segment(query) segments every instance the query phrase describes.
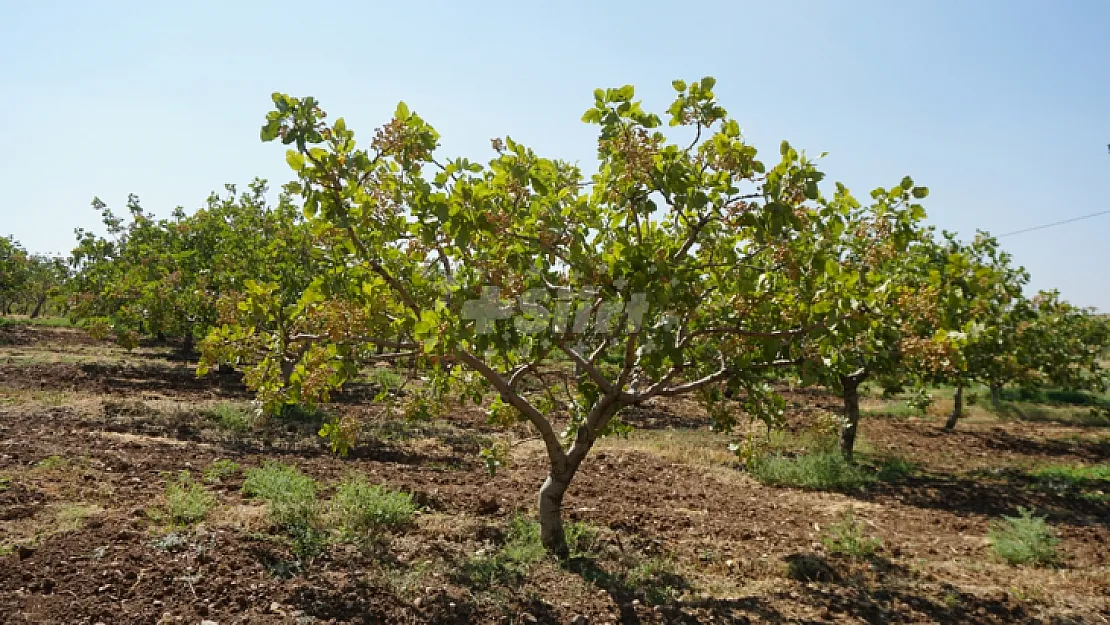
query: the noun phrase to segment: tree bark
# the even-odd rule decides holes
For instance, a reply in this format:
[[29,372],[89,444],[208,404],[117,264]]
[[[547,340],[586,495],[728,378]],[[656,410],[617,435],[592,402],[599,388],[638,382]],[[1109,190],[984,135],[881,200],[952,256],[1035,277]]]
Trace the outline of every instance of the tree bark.
[[42,296],[36,300],[35,306],[29,317],[33,319],[38,317],[44,304],[46,300],[46,296]]
[[963,385],[958,385],[955,392],[953,409],[944,427],[947,430],[953,430],[962,414],[963,406]]
[[541,534],[541,541],[546,550],[561,559],[569,558],[569,548],[567,544],[563,525],[562,512],[562,506],[563,498],[573,476],[574,470],[567,471],[559,474],[552,470],[539,491],[539,518]]
[[992,404],[992,408],[996,411],[999,409],[1001,400],[1001,385],[993,382],[990,386],[991,400]]
[[191,356],[194,352],[194,338],[192,328],[190,327],[185,331],[182,351],[185,356]]
[[841,375],[840,379],[845,410],[844,419],[840,429],[839,438],[840,451],[846,460],[853,461],[854,445],[857,436],[859,419],[859,403],[858,388],[865,376],[847,376]]

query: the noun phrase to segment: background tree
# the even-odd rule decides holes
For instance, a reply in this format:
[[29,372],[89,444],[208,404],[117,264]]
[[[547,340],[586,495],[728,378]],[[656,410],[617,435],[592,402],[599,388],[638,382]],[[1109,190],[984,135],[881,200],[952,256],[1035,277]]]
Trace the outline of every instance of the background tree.
[[999,377],[995,379],[998,388],[1007,383],[1014,383],[1027,388],[1054,388],[1072,391],[1104,392],[1107,387],[1107,371],[1103,365],[1104,352],[1110,343],[1110,324],[1093,310],[1077,307],[1060,298],[1058,291],[1040,291],[1028,304],[1029,312],[1023,316],[1013,334],[1021,339],[1016,342],[1014,352],[1017,365],[1012,368],[1014,374],[1007,378]]
[[[300,195],[318,240],[338,260],[316,279],[294,308],[281,308],[260,288],[239,305],[243,322],[219,328],[205,341],[206,361],[255,357],[248,379],[267,405],[324,398],[374,360],[415,357],[427,369],[427,387],[480,400],[491,391],[490,416],[497,422],[528,421],[538,433],[547,451],[548,475],[538,494],[542,543],[555,554],[567,555],[561,511],[564,494],[589,451],[623,408],[656,398],[691,393],[725,380],[740,385],[761,380],[765,369],[796,364],[803,349],[820,351],[824,329],[866,304],[841,296],[859,277],[840,272],[830,238],[806,234],[843,226],[849,202],[819,202],[822,176],[810,160],[783,142],[778,163],[767,168],[714,97],[712,77],[691,83],[674,81],[677,97],[668,110],[669,125],[685,138],[677,143],[661,132],[661,117],[644,111],[631,86],[595,91],[595,102],[582,119],[599,127],[597,172],[586,179],[576,165],[541,157],[510,138],[493,140],[495,155],[486,166],[463,158],[443,161],[434,156],[439,134],[403,104],[366,147],[359,147],[342,117],[329,125],[315,100],[278,94],[261,136],[291,146],[285,157],[300,179],[288,188]],[[275,311],[284,319],[282,333],[252,325]],[[290,376],[282,375],[289,344],[303,343]],[[560,363],[573,363],[582,374],[577,380]]]
[[936,301],[940,289],[927,271],[922,271],[923,259],[932,257],[934,244],[928,231],[922,231],[919,224],[925,215],[924,208],[915,201],[928,195],[926,188],[914,186],[912,179],[908,177],[891,189],[876,189],[871,195],[877,202],[866,210],[854,206],[852,212],[854,221],[841,237],[840,270],[860,277],[847,297],[872,303],[859,314],[843,319],[830,330],[829,347],[821,357],[808,359],[803,367],[803,382],[823,384],[839,392],[845,405],[839,436],[839,448],[845,458],[851,460],[859,427],[859,388],[867,379],[877,378],[887,385],[904,383],[924,375],[936,375],[954,368],[959,335],[943,331]]
[[26,285],[28,256],[25,250],[11,237],[0,237],[0,314],[11,314],[11,307],[21,295]]
[[954,233],[943,231],[930,259],[925,259],[931,280],[939,289],[939,307],[941,326],[945,331],[959,333],[961,344],[958,366],[924,376],[929,381],[949,384],[955,387],[953,411],[945,425],[945,429],[953,429],[962,415],[964,390],[976,381],[989,381],[995,372],[1001,356],[1010,347],[1001,330],[1016,303],[1021,301],[1023,288],[1030,278],[1024,268],[1012,266],[1012,257],[1000,248],[996,239],[980,230],[969,244],[959,241]]
[[78,268],[74,281],[73,314],[99,332],[112,332],[124,343],[133,346],[139,337],[181,337],[183,352],[192,353],[194,337],[205,335],[220,319],[219,300],[246,290],[252,281],[270,281],[282,285],[285,301],[293,301],[308,283],[313,269],[311,243],[302,216],[283,194],[274,208],[267,205],[265,181],[255,180],[243,194],[233,185],[225,185],[225,195],[212,194],[203,208],[188,216],[179,207],[169,219],[158,220],[143,211],[134,195],[128,201],[130,221],[126,223],[98,200],[93,203],[102,213],[109,239],[78,230],[79,243],[73,254]]

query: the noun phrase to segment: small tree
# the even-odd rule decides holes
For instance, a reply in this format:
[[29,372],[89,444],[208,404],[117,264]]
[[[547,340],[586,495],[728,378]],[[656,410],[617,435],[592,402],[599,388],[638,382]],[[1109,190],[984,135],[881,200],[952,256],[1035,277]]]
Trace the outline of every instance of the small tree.
[[[598,91],[583,120],[599,127],[597,172],[588,178],[573,164],[541,157],[511,138],[493,139],[494,158],[486,165],[462,158],[443,161],[434,156],[439,134],[403,104],[366,147],[359,147],[342,117],[329,125],[315,99],[276,95],[261,136],[291,146],[285,158],[300,178],[288,188],[300,195],[317,237],[334,260],[293,307],[279,307],[265,290],[256,290],[240,305],[241,323],[219,328],[204,342],[208,362],[236,356],[256,361],[247,378],[267,405],[318,400],[356,375],[363,364],[382,359],[415,358],[430,377],[425,387],[438,399],[449,390],[478,401],[491,391],[490,418],[498,422],[528,421],[544,441],[549,473],[538,494],[542,542],[552,553],[567,556],[561,510],[564,494],[590,449],[624,408],[659,398],[695,392],[721,382],[756,383],[767,369],[797,364],[803,350],[820,350],[824,329],[867,304],[842,296],[860,277],[840,271],[829,230],[845,227],[850,197],[842,187],[839,202],[823,202],[817,185],[823,176],[811,161],[784,141],[777,165],[766,167],[715,98],[712,77],[691,83],[674,81],[677,96],[668,110],[669,124],[685,137],[678,143],[662,133],[660,116],[644,111],[631,86]],[[279,317],[281,329],[253,324]]]

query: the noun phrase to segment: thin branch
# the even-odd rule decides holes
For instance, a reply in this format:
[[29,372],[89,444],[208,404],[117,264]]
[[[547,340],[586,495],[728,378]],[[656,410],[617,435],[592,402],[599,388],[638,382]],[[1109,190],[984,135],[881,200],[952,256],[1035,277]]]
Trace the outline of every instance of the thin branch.
[[502,398],[516,408],[536,427],[543,439],[553,468],[562,468],[566,462],[566,455],[549,421],[529,402],[512,388],[504,376],[494,370],[476,356],[465,350],[460,349],[455,352],[460,360],[477,371],[491,383],[499,392]]
[[591,363],[574,349],[566,345],[565,341],[559,341],[555,344],[582,368],[586,371],[588,376],[607,394],[612,393],[614,389],[613,384]]

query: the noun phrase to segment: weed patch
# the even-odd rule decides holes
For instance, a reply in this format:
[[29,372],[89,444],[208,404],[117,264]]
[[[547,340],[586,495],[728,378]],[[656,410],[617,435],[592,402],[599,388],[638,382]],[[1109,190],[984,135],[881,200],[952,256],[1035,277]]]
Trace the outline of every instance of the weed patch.
[[169,521],[176,525],[189,525],[204,520],[216,503],[216,498],[205,490],[202,485],[195,482],[188,471],[182,471],[178,475],[176,480],[168,482],[165,491],[165,511]]
[[1044,517],[1035,517],[1030,509],[1019,508],[1019,517],[1006,517],[992,524],[989,536],[992,551],[999,558],[1011,565],[1051,566],[1059,562],[1060,556],[1056,548],[1059,542],[1054,529],[1046,521]]
[[253,411],[246,407],[231,403],[221,403],[212,408],[208,413],[209,418],[213,421],[222,429],[238,434],[249,432],[254,426],[254,416]]
[[217,484],[237,473],[240,469],[240,465],[228,459],[218,459],[209,464],[203,471],[203,480],[209,484]]
[[861,558],[872,556],[882,543],[880,539],[869,536],[866,532],[866,524],[857,520],[852,512],[848,510],[840,521],[828,527],[821,537],[822,542],[830,553],[844,554],[852,557]]
[[341,535],[346,539],[361,543],[376,542],[382,534],[408,524],[411,520],[416,508],[411,494],[392,490],[379,485],[373,485],[364,476],[355,475],[349,477],[339,484],[331,501],[331,512],[336,522]]
[[826,491],[848,491],[868,485],[875,481],[875,475],[866,469],[848,461],[837,451],[820,451],[790,456],[779,454],[770,454],[757,457],[750,465],[748,469],[751,475],[762,484]]
[[275,462],[267,462],[262,467],[246,470],[243,488],[244,494],[261,499],[266,502],[268,516],[272,524],[281,528],[293,540],[293,551],[300,558],[311,558],[323,551],[327,542],[327,534],[321,527],[320,506],[316,496],[317,486],[315,480],[293,467]]

